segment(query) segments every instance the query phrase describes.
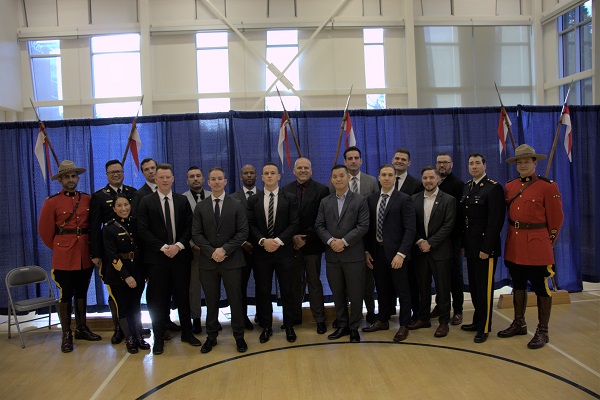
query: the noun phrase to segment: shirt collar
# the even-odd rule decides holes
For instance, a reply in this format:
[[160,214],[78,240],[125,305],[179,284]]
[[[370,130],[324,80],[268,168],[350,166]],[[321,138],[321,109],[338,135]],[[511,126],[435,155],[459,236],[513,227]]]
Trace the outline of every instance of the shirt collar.
[[214,201],[216,200],[214,199],[220,199],[221,203],[223,203],[225,196],[225,192],[223,192],[219,197],[215,197],[214,194],[211,194],[211,200]]
[[336,198],[339,200],[341,200],[345,198],[349,191],[349,187],[344,193],[342,196],[338,196],[336,192]]
[[278,186],[276,189],[272,191],[272,192],[268,190],[265,187],[264,192],[266,197],[270,196],[271,192],[272,194],[273,192],[274,196],[278,196],[279,188]]
[[161,201],[164,201],[164,198],[167,197],[170,199],[172,199],[173,198],[173,194],[171,190],[167,195],[162,194],[162,193],[157,191],[158,194]]
[[249,191],[252,191],[254,195],[255,193],[256,195],[256,186],[252,187],[254,188],[248,189],[244,186],[243,185],[243,190],[246,195]]
[[115,193],[118,192],[118,189],[121,189],[121,192],[123,192],[123,186],[119,187],[116,187],[109,184],[109,186]]
[[430,195],[428,196],[426,193],[426,191],[424,191],[424,197],[427,199],[436,198],[439,193],[439,187],[436,187],[435,191]]

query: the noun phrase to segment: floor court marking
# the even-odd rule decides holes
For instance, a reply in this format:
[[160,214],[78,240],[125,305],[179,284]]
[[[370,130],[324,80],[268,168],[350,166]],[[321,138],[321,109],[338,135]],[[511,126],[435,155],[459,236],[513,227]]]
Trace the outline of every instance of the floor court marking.
[[543,374],[560,381],[580,390],[596,399],[600,399],[600,394],[561,376],[534,366],[525,363],[500,356],[467,349],[439,345],[404,342],[398,343],[387,341],[362,341],[360,344],[347,342],[337,343],[317,343],[275,348],[238,356],[212,363],[189,371],[171,379],[153,388],[135,399],[138,400],[145,399],[156,393],[163,388],[198,372],[230,362],[257,355],[261,355],[273,352],[298,349],[307,347],[326,346],[378,344],[384,344],[392,346],[401,346],[406,345],[458,351],[488,357],[520,366]]
[[95,393],[91,396],[90,400],[95,400],[99,398],[99,396],[104,389],[116,374],[125,362],[129,357],[130,353],[127,352],[126,354],[121,360],[115,367],[98,388]]

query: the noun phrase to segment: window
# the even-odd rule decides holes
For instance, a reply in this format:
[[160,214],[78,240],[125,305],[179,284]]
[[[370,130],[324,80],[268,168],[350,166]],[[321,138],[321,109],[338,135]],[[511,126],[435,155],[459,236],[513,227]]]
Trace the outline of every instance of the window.
[[[94,98],[108,98],[116,100],[120,97],[128,97],[141,96],[140,44],[140,34],[126,34],[124,35],[116,35],[93,37],[91,41],[92,63],[92,77]],[[139,102],[118,102],[100,103],[95,105],[94,110],[95,117],[100,118],[126,116],[134,116],[138,113]]]
[[[564,78],[584,71],[591,70],[592,66],[592,1],[590,0],[560,16],[557,21],[558,25],[559,39],[560,78]],[[574,104],[592,104],[592,77],[574,81],[569,98],[569,103]],[[559,102],[563,102],[569,88],[570,84],[561,87]]]
[[[220,94],[229,92],[228,32],[211,32],[209,33],[196,33],[197,60],[197,71],[198,93],[207,94],[212,94],[216,93]],[[230,97],[216,97],[214,98],[203,98],[198,100],[199,112],[221,112],[230,110]]]
[[[49,40],[45,41],[32,41],[28,42],[32,75],[34,98],[37,101],[54,101],[63,99],[60,48],[60,40]],[[49,107],[38,107],[37,111],[41,120],[55,120],[63,118],[63,106],[51,106]]]
[[[298,30],[284,30],[282,31],[267,31],[267,40],[266,57],[269,63],[272,63],[281,72],[295,56],[298,52]],[[285,89],[283,82],[287,82],[296,89],[300,88],[299,79],[299,64],[297,58],[287,70],[281,80],[277,82],[280,91]],[[270,111],[284,110],[276,90],[272,90],[271,95],[265,98],[265,110]],[[300,110],[300,99],[296,96],[282,96],[286,110]],[[276,76],[271,72],[267,65],[266,70],[266,90],[270,87]]]
[[[385,61],[383,39],[383,29],[363,29],[364,41],[365,75],[366,89],[378,89],[385,88],[385,72],[384,63]],[[373,94],[369,93],[366,96],[367,109],[382,109],[386,107],[386,103],[385,94]]]

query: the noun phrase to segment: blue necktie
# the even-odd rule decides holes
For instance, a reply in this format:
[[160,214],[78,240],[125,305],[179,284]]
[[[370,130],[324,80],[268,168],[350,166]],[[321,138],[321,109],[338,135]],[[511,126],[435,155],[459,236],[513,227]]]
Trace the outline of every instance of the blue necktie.
[[216,226],[218,227],[219,226],[220,218],[220,207],[219,205],[220,199],[216,198],[218,199],[215,199],[215,207],[214,209]]

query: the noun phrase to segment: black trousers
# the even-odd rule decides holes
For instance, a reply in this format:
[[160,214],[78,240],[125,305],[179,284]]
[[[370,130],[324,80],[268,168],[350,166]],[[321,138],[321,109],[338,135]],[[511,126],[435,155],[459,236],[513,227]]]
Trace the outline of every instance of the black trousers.
[[118,318],[133,318],[134,315],[141,313],[141,298],[146,283],[142,280],[140,281],[136,281],[137,285],[134,289],[131,288],[125,284],[108,285],[109,294],[113,299],[117,308]]
[[[244,309],[244,316],[247,317],[248,313],[247,309],[248,305],[248,300],[247,291],[250,277],[254,268],[254,255],[243,250],[244,252],[245,266],[242,267],[241,287],[242,295],[242,302]],[[255,293],[256,291],[256,284],[255,286]]]
[[493,310],[493,294],[494,290],[493,283],[494,276],[497,264],[497,258],[482,259],[478,258],[467,258],[467,263],[469,284],[472,301],[474,308],[473,324],[475,324],[479,333],[489,333],[491,330]]
[[227,298],[230,304],[231,316],[231,324],[234,338],[244,338],[244,314],[242,300],[241,282],[242,280],[242,268],[225,269],[219,266],[213,270],[200,269],[200,278],[205,295],[205,300],[207,309],[206,316],[206,329],[208,337],[213,338],[217,337],[219,325],[218,319],[221,290],[221,281],[225,289]]
[[293,262],[293,257],[274,257],[270,255],[257,254],[255,257],[254,276],[256,284],[256,309],[259,323],[262,328],[272,328],[272,315],[273,311],[271,295],[273,283],[273,274],[275,271],[281,294],[281,299],[283,310],[283,323],[288,326],[293,326],[293,308],[294,300],[293,287],[294,283]]
[[52,277],[60,291],[59,302],[71,302],[72,298],[78,299],[82,298],[87,299],[87,294],[91,278],[94,268],[86,268],[88,269],[76,270],[63,270],[51,269]]
[[[329,285],[332,291],[336,312],[336,316],[340,328],[344,328],[348,327],[351,330],[358,330],[360,324],[362,319],[362,305],[364,294],[366,269],[364,261],[359,262],[326,262],[326,272]],[[348,299],[350,302],[350,314],[348,311]]]
[[555,275],[555,265],[547,265],[537,266],[516,264],[505,260],[505,265],[509,268],[514,290],[527,290],[527,282],[530,282],[533,289],[537,296],[546,297],[551,297],[551,292],[548,285],[548,279]]
[[[454,256],[451,262],[451,280],[450,284],[452,303],[454,314],[463,314],[464,294],[464,288],[463,267],[462,260],[463,256],[459,247],[454,247]],[[438,299],[436,295],[436,303],[438,303]]]
[[434,260],[430,253],[422,253],[417,256],[416,264],[420,298],[419,320],[428,321],[431,307],[431,291],[432,275],[435,282],[435,286],[437,295],[437,303],[440,311],[439,324],[448,324],[450,320],[450,310],[451,306],[450,301],[451,259],[443,260]]
[[393,269],[391,266],[391,260],[388,260],[385,254],[383,246],[376,246],[376,250],[374,258],[374,265],[373,274],[378,295],[379,310],[378,319],[382,322],[388,322],[395,309],[395,301],[397,295],[400,301],[400,314],[399,321],[401,326],[409,326],[411,317],[411,295],[408,278],[408,271],[406,263],[399,269]]
[[191,333],[191,316],[189,298],[190,271],[191,267],[189,262],[180,262],[177,257],[162,264],[147,264],[147,268],[149,275],[147,294],[148,307],[152,321],[152,328],[156,337],[163,337],[167,320],[169,314],[171,291],[178,305],[178,314],[183,333]]
[[309,300],[311,313],[316,322],[325,322],[323,287],[320,279],[322,254],[311,255],[306,255],[296,250],[294,258],[294,271],[295,275],[293,288],[294,292],[294,321],[302,321],[302,303],[304,300],[306,287],[308,287]]

